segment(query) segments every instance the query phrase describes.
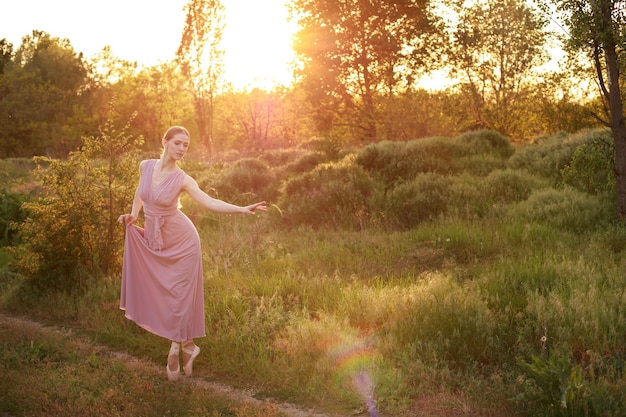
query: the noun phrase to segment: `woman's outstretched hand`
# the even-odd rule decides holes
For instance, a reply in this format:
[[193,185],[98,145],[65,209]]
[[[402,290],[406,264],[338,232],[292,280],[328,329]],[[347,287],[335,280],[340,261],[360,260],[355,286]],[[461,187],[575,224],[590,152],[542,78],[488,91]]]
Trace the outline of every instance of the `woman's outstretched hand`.
[[267,206],[265,201],[261,202],[260,202],[252,204],[248,206],[243,207],[244,211],[244,213],[249,214],[254,214],[258,210],[263,211],[267,211]]
[[132,214],[123,214],[119,216],[117,221],[120,223],[124,223],[125,225],[129,225],[133,223],[137,220],[137,216],[133,216]]

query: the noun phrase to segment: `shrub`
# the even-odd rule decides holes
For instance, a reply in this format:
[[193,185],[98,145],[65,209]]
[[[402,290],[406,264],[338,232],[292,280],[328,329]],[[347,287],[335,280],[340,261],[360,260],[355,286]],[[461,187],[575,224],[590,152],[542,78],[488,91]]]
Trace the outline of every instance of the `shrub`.
[[614,145],[612,135],[608,132],[599,131],[594,134],[590,134],[587,141],[576,148],[572,156],[570,163],[562,169],[561,173],[563,183],[574,187],[582,191],[592,194],[597,194],[614,190],[615,185],[614,166],[615,162]]
[[481,177],[485,176],[495,170],[507,168],[507,160],[495,155],[471,155],[458,158],[455,163],[456,169],[455,168],[456,173],[465,173]]
[[448,201],[447,212],[452,215],[470,220],[472,216],[483,217],[497,208],[503,208],[510,204],[525,200],[534,191],[548,186],[546,181],[523,171],[507,169],[496,169],[484,177],[467,174],[451,177],[450,197]]
[[308,153],[306,150],[297,148],[291,148],[287,149],[280,149],[264,152],[257,158],[261,161],[272,167],[277,167],[285,165],[291,163],[300,158],[304,155]]
[[455,140],[463,144],[468,153],[475,155],[493,155],[505,159],[509,158],[515,151],[508,138],[505,136],[495,131],[489,130],[480,130],[467,132],[457,137]]
[[349,229],[359,229],[363,227],[369,216],[369,199],[375,188],[374,181],[362,168],[348,162],[320,165],[311,171],[292,178],[286,181],[283,187],[279,201],[279,205],[283,215],[283,219],[289,226],[307,225],[315,228],[328,226],[333,227],[345,227]]
[[0,247],[5,246],[14,245],[18,243],[18,234],[16,228],[20,224],[25,220],[26,214],[21,208],[22,203],[26,200],[25,196],[11,193],[5,190],[0,190]]
[[561,181],[561,174],[564,168],[570,164],[575,151],[579,146],[590,142],[599,137],[605,137],[604,131],[583,131],[576,134],[569,135],[562,132],[554,135],[538,139],[536,142],[524,146],[520,148],[513,154],[509,160],[510,165],[512,168],[525,170],[533,174],[542,176],[551,180],[554,186]]
[[342,156],[341,142],[338,138],[328,137],[314,137],[308,141],[300,144],[299,147],[305,149],[309,149],[314,151],[319,152],[325,155],[327,159],[335,161],[340,159]]
[[382,209],[393,226],[403,229],[408,229],[446,213],[450,204],[452,181],[448,178],[435,174],[420,174],[412,181],[401,184],[388,193]]
[[528,221],[546,224],[559,229],[572,232],[581,232],[594,229],[603,223],[608,223],[612,217],[612,207],[609,203],[598,196],[591,196],[568,187],[560,190],[556,189],[542,189],[535,192],[525,201],[521,202],[511,211],[511,215],[515,218]]
[[382,141],[377,143],[366,146],[357,152],[355,162],[366,171],[381,178],[387,185],[394,185],[397,181],[412,178],[415,174],[415,170],[413,166],[415,162],[415,155],[411,154],[407,151],[407,145],[403,142]]
[[397,142],[383,141],[362,148],[356,155],[356,163],[370,173],[379,177],[391,188],[399,182],[413,179],[418,173],[436,173],[444,175],[450,175],[467,172],[485,175],[495,168],[504,168],[506,159],[514,152],[507,138],[495,132],[489,131],[469,132],[456,138],[433,137],[405,142]]
[[239,204],[247,204],[259,199],[271,200],[277,197],[278,191],[278,187],[276,183],[274,174],[267,165],[258,159],[254,158],[245,158],[228,165],[223,169],[217,177],[213,186],[221,199]]
[[485,195],[485,198],[491,201],[506,204],[525,200],[530,196],[533,191],[547,187],[548,185],[544,180],[529,173],[517,170],[506,169],[504,170],[496,170],[492,172],[484,179],[482,189]]
[[319,152],[307,152],[292,162],[285,165],[281,168],[281,176],[284,177],[301,174],[312,170],[322,163],[328,162],[328,158],[323,154]]
[[450,177],[451,182],[450,187],[450,194],[446,211],[448,215],[467,220],[471,220],[473,216],[482,217],[487,213],[491,206],[491,201],[485,199],[483,186],[481,178],[465,174],[453,177]]
[[124,230],[117,222],[118,216],[128,210],[135,189],[131,180],[138,173],[135,149],[140,145],[142,139],[136,139],[126,133],[128,126],[119,131],[107,122],[99,137],[86,137],[80,150],[71,153],[68,159],[63,161],[40,157],[36,160],[41,164],[35,174],[42,182],[46,194],[37,201],[24,204],[29,216],[20,228],[23,244],[17,251],[16,267],[41,289],[58,289],[71,291],[84,288],[85,277],[109,273],[119,266]]

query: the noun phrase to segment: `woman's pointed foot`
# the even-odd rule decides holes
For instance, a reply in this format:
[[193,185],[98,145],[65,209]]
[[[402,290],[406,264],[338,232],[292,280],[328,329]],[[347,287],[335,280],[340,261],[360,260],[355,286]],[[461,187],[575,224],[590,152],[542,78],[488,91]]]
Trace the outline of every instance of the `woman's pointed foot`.
[[180,348],[180,343],[172,342],[168,356],[168,360],[166,368],[168,379],[170,381],[177,381],[180,376],[180,364],[179,360]]
[[183,345],[183,355],[184,371],[186,376],[192,376],[193,370],[193,362],[200,352],[200,348],[192,342],[189,342]]

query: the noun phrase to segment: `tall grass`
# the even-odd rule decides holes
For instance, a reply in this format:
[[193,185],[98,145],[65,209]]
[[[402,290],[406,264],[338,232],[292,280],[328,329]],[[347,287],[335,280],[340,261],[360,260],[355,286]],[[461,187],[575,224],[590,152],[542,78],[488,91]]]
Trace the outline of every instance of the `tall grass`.
[[[197,341],[204,352],[198,359],[197,373],[200,377],[225,379],[236,385],[263,387],[261,393],[343,412],[366,412],[368,394],[387,415],[412,415],[421,398],[468,396],[466,415],[548,416],[555,415],[623,415],[626,410],[624,365],[626,340],[626,263],[626,229],[612,220],[612,196],[561,186],[561,172],[572,160],[576,147],[596,136],[586,134],[557,136],[513,151],[501,136],[483,132],[452,139],[433,138],[422,143],[385,143],[372,145],[334,162],[297,164],[304,153],[268,156],[262,166],[276,173],[278,204],[264,217],[209,216],[191,203],[183,206],[198,223],[205,257],[206,338]],[[140,330],[124,319],[117,307],[119,276],[100,281],[79,298],[66,294],[49,294],[45,303],[22,287],[18,276],[4,276],[2,308],[76,326],[104,343],[162,363],[168,344]],[[205,170],[207,181],[231,170],[225,166]],[[416,162],[413,158],[427,148],[428,157]],[[464,415],[448,408],[441,415]],[[422,171],[425,161],[432,169]]]

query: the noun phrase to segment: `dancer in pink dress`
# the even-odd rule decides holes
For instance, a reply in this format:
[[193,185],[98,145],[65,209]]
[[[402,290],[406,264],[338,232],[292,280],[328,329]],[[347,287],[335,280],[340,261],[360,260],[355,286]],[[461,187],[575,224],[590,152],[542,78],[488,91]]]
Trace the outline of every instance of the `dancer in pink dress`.
[[[179,195],[184,192],[208,209],[220,213],[255,214],[256,210],[267,210],[265,201],[242,207],[212,198],[200,189],[195,180],[185,173],[176,163],[184,157],[190,142],[190,135],[184,127],[175,126],[167,130],[162,140],[163,150],[160,159],[143,160],[140,165],[140,181],[135,193],[131,213],[119,216],[118,221],[126,225],[120,306],[125,312],[125,316],[146,330],[172,341],[166,369],[169,380],[176,381],[180,375],[180,349],[182,343],[183,357],[183,367],[186,375],[192,375],[193,361],[201,351],[192,339],[205,336],[202,255],[198,233],[192,222],[179,208]],[[133,225],[143,207],[145,223],[144,228]]]

